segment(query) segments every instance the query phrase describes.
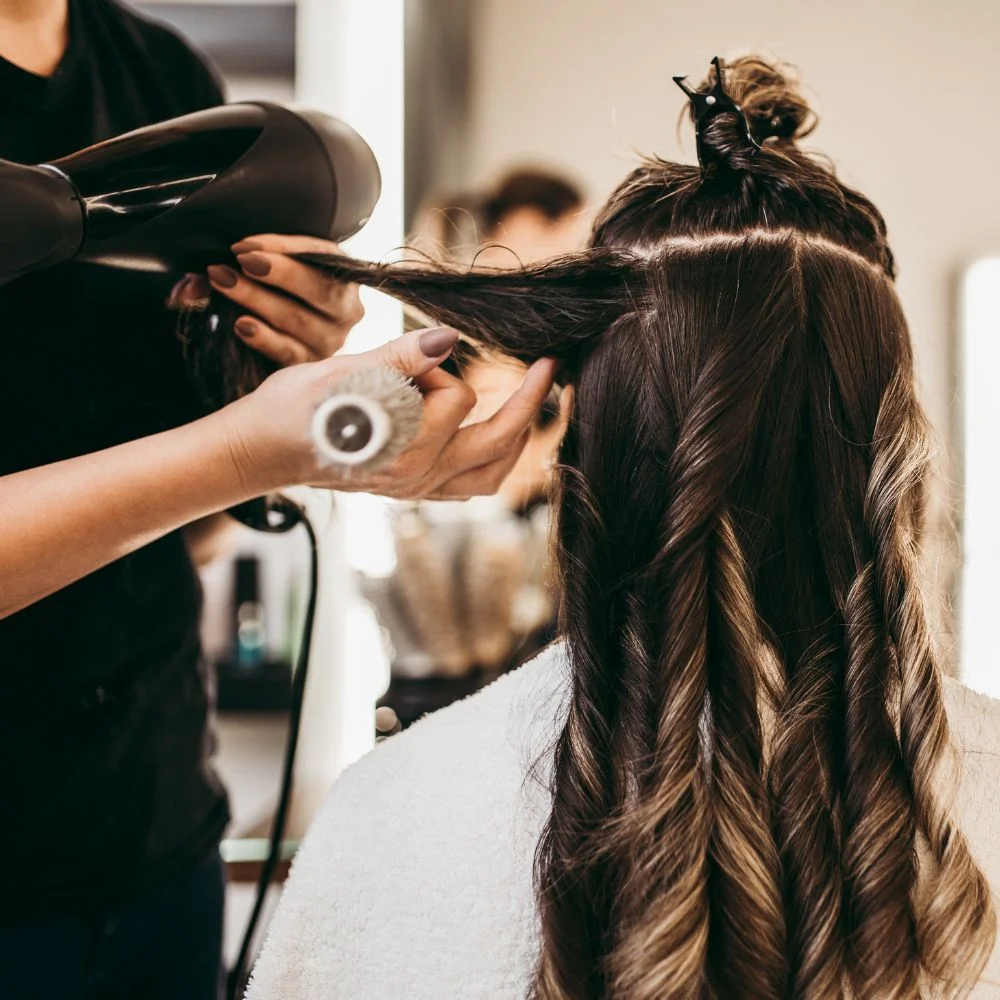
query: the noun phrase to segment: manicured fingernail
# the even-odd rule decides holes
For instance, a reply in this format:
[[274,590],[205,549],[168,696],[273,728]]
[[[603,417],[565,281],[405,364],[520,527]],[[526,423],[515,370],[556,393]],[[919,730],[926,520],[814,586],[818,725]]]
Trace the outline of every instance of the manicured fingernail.
[[458,342],[460,335],[458,331],[447,327],[431,328],[419,337],[419,345],[421,350],[427,357],[435,358],[445,354]]
[[205,276],[199,275],[189,275],[183,279],[174,287],[167,301],[167,308],[175,310],[202,310],[207,306],[212,292],[212,286]]
[[235,331],[241,336],[245,338],[251,338],[257,333],[257,325],[251,320],[247,318],[240,318],[234,324]]
[[224,265],[212,265],[207,268],[208,276],[212,283],[222,288],[232,288],[237,284],[238,276],[234,270]]
[[195,286],[195,276],[189,274],[180,279],[173,287],[167,299],[168,305],[183,305],[193,297],[192,292]]
[[239,255],[237,259],[240,265],[245,272],[253,276],[262,277],[268,275],[271,269],[271,263],[265,258],[255,253]]
[[251,240],[243,240],[231,246],[231,251],[236,255],[253,251],[260,250],[261,246],[258,242]]

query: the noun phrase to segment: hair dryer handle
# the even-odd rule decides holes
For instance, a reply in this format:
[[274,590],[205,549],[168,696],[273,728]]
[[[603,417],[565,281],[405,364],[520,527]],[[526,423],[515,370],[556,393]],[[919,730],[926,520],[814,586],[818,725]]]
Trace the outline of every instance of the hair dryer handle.
[[49,166],[28,166],[0,160],[0,218],[3,222],[0,232],[0,285],[26,272],[72,259],[83,242],[85,211],[74,186],[64,174]]

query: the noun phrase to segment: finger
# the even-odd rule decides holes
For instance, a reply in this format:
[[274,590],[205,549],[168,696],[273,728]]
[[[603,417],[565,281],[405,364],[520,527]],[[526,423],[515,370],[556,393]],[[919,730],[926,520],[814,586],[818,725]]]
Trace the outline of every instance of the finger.
[[492,495],[497,492],[518,461],[529,439],[527,431],[502,457],[488,464],[466,471],[441,484],[430,494],[429,499],[446,500],[463,500],[475,496]]
[[340,356],[329,361],[331,376],[344,371],[344,365],[350,365],[350,371],[380,365],[391,368],[406,376],[416,379],[434,370],[450,353],[460,336],[457,331],[446,327],[434,327],[407,333],[373,350],[355,355]]
[[302,342],[275,329],[255,317],[241,316],[234,324],[234,332],[250,347],[283,367],[318,360],[317,356]]
[[200,306],[208,300],[211,290],[207,277],[199,274],[187,274],[174,285],[168,297],[167,307],[171,309],[180,309]]
[[463,381],[439,369],[435,369],[414,379],[423,394],[423,409],[420,435],[416,443],[441,440],[434,452],[439,453],[455,434],[476,404],[476,393]]
[[238,254],[237,260],[244,273],[256,281],[279,289],[294,296],[307,304],[313,309],[339,323],[356,324],[364,315],[357,285],[334,280],[326,276],[318,269],[278,253],[251,252]]
[[378,492],[392,491],[394,495],[421,496],[446,475],[440,471],[442,454],[453,439],[476,402],[475,393],[462,381],[442,373],[446,382],[439,387],[425,393],[419,432],[403,454],[384,472],[378,475],[373,488]]
[[[454,481],[467,474],[491,465],[493,471],[505,467],[509,471],[522,451],[538,411],[551,388],[557,362],[544,358],[529,369],[520,387],[490,419],[455,430],[454,425],[441,427],[441,435],[448,435],[444,446],[423,475],[423,495],[436,495],[442,484]],[[461,486],[484,478],[481,474],[459,482]],[[471,397],[473,406],[476,398],[472,392]],[[427,460],[425,454],[418,457]]]
[[457,383],[467,387],[471,391],[475,392],[468,384],[456,376],[451,374],[440,367],[436,367],[425,373],[411,377],[412,381],[426,394],[445,388],[451,388]]
[[428,495],[433,486],[447,476],[439,471],[441,455],[460,427],[475,404],[475,394],[465,383],[443,373],[446,383],[425,394],[420,428],[417,436],[388,469],[376,474],[365,488],[380,494],[406,498],[418,498]]
[[543,359],[536,362],[529,368],[521,385],[490,419],[464,427],[455,437],[452,446],[453,453],[450,457],[455,463],[455,472],[477,467],[501,459],[512,449],[520,450],[519,443],[532,427],[539,411],[552,387],[557,364],[553,359]]
[[256,251],[285,254],[310,253],[341,254],[341,249],[337,244],[329,240],[303,235],[260,234],[249,237],[233,245],[231,249],[234,254]]
[[563,387],[559,392],[558,400],[559,410],[559,415],[558,422],[560,429],[560,437],[565,434],[569,426],[573,409],[575,397],[575,388],[571,385]]
[[555,375],[558,367],[558,360],[551,358],[541,358],[529,367],[519,388],[495,416],[499,416],[507,409],[512,411],[528,408],[533,416],[539,410],[553,388]]
[[464,398],[468,399],[469,411],[463,415],[463,425],[473,422],[479,422],[476,416],[477,407],[480,402],[479,393],[468,383],[461,378],[450,373],[439,367],[425,374],[411,379],[418,387],[426,398],[432,393],[444,389],[453,389],[457,392],[460,386]]
[[312,353],[319,357],[328,357],[341,347],[349,331],[349,325],[337,326],[325,315],[318,313],[307,305],[289,296],[270,289],[224,265],[211,265],[207,271],[213,288],[254,315],[270,327],[301,342]]

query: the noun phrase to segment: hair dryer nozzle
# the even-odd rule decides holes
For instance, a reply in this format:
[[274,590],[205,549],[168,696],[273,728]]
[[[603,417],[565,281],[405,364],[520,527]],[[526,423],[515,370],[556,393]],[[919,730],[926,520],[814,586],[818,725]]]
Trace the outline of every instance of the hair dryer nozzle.
[[380,175],[375,157],[360,135],[340,120],[315,112],[298,112],[267,101],[216,107],[140,129],[66,156],[52,165],[78,192],[85,217],[83,240],[76,259],[126,268],[167,271],[198,271],[227,259],[233,243],[259,233],[279,233],[342,240],[356,233],[369,218],[380,193]]
[[0,239],[0,285],[24,273],[71,260],[79,249],[84,237],[84,210],[76,191],[66,176],[54,168],[27,166],[0,160],[0,217],[3,221],[3,233]]

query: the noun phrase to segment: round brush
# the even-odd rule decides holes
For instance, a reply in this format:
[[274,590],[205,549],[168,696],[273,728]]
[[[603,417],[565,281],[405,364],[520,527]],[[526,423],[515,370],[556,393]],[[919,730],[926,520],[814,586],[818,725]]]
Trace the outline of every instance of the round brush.
[[317,449],[325,463],[336,466],[346,479],[367,475],[386,467],[407,448],[417,435],[422,417],[422,397],[415,385],[403,375],[387,367],[377,366],[349,374],[332,387],[331,395],[316,408],[312,423],[312,436]]

